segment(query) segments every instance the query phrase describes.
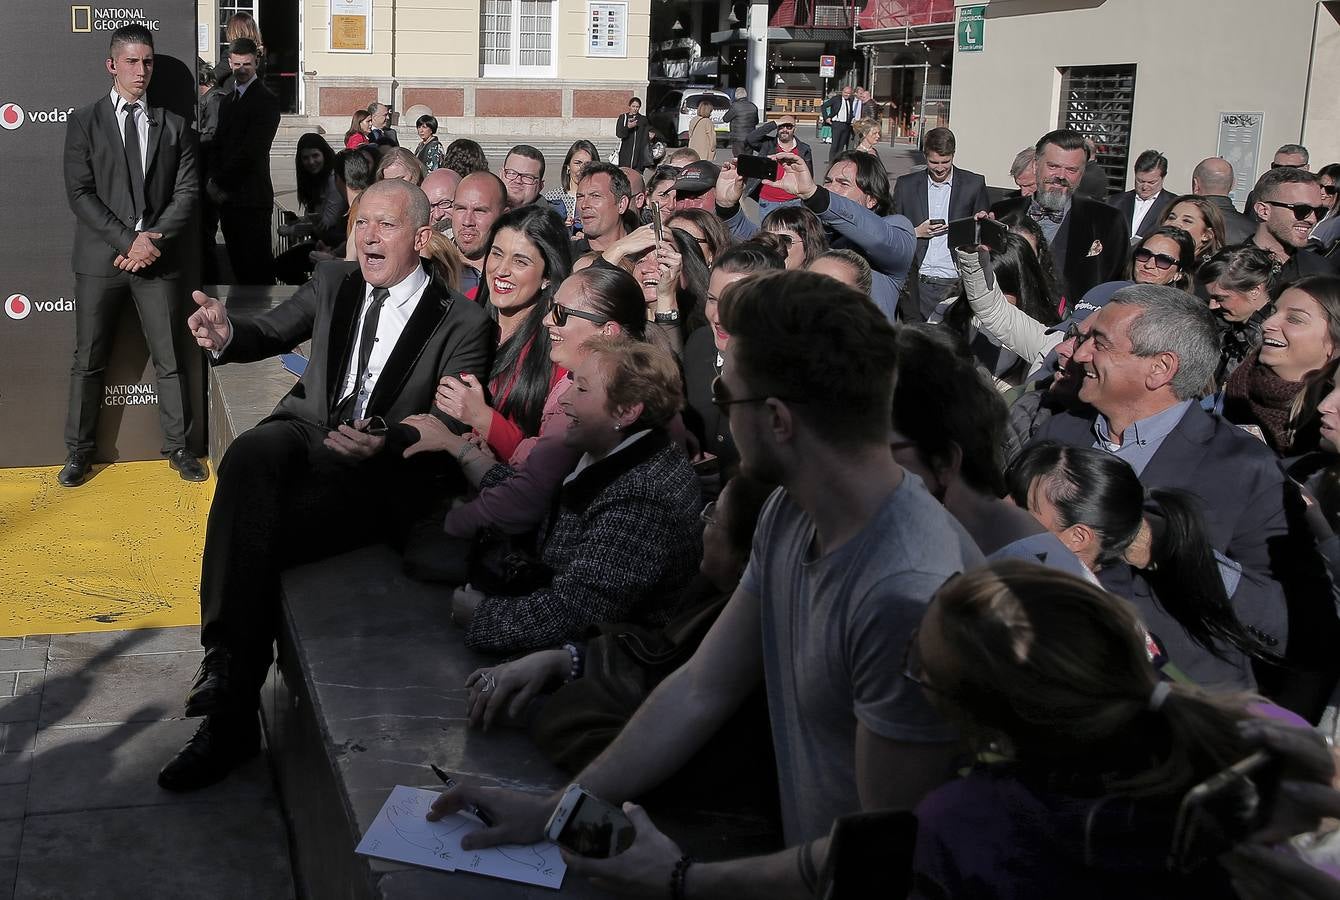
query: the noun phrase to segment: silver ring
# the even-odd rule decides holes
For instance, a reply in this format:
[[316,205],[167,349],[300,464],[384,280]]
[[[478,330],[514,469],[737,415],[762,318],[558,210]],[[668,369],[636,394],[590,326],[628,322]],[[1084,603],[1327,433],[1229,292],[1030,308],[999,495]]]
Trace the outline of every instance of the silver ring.
[[496,684],[494,677],[491,673],[484,673],[481,679],[484,683],[484,685],[481,689],[481,693],[489,692]]

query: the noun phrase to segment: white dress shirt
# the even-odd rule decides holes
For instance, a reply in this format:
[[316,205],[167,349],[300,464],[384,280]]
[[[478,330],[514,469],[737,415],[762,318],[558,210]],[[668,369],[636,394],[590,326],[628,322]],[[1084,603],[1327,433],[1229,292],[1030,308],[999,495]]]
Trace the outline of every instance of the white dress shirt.
[[[136,112],[136,122],[139,141],[141,171],[143,175],[147,175],[147,153],[149,142],[149,122],[146,99],[142,97],[138,102],[139,106]],[[127,112],[126,107],[129,102],[113,88],[110,94],[114,107],[114,113],[116,117],[118,133],[122,136],[124,148],[124,135]],[[135,222],[135,231],[141,230],[143,223],[142,219]]]
[[[929,277],[958,278],[958,272],[948,246],[948,229],[929,239],[927,250],[918,273]],[[952,168],[944,183],[938,183],[927,174],[928,187],[927,194],[929,219],[940,219],[948,222],[954,172]]]
[[1158,195],[1156,193],[1147,200],[1141,200],[1137,194],[1134,198],[1134,210],[1132,218],[1131,231],[1131,236],[1134,237],[1137,233],[1144,219],[1150,211],[1156,200]]
[[[383,303],[377,325],[376,337],[363,383],[357,386],[358,391],[354,407],[354,419],[364,418],[368,400],[375,388],[377,380],[409,319],[416,308],[429,281],[429,276],[422,266],[417,266],[411,274],[390,289],[390,295]],[[355,391],[358,369],[359,348],[355,345],[343,377],[339,397],[341,403]],[[363,320],[371,306],[372,286],[366,285],[363,306],[354,328],[354,335],[361,335]]]

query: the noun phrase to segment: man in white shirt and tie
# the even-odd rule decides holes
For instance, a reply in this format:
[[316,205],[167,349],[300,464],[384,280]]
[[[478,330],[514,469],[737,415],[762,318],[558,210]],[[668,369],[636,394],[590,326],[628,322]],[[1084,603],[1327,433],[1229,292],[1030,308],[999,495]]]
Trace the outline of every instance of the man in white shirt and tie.
[[829,156],[835,156],[846,149],[851,133],[851,126],[856,117],[854,111],[853,87],[849,85],[844,85],[839,96],[831,98],[821,107],[821,115],[832,127],[832,143]]
[[1163,189],[1163,184],[1167,173],[1168,161],[1158,150],[1146,150],[1137,157],[1135,164],[1135,189],[1117,195],[1109,200],[1110,204],[1121,211],[1129,227],[1131,238],[1144,236],[1160,225],[1169,205],[1177,195]]

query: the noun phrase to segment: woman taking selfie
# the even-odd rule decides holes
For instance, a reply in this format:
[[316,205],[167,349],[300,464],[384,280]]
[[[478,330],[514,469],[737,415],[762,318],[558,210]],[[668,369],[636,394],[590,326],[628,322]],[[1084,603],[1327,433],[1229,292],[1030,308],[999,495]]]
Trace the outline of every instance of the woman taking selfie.
[[701,506],[698,478],[681,451],[665,431],[682,402],[682,383],[674,357],[655,346],[627,338],[598,336],[585,341],[587,354],[573,373],[573,387],[560,403],[570,422],[563,440],[580,456],[574,476],[565,483],[555,517],[547,528],[539,560],[552,577],[547,584],[522,595],[484,595],[470,588],[457,591],[452,602],[453,620],[466,629],[466,644],[473,649],[503,654],[549,647],[580,636],[598,622],[626,622],[652,626],[665,625],[674,614],[679,593],[698,568],[701,551],[698,516]]

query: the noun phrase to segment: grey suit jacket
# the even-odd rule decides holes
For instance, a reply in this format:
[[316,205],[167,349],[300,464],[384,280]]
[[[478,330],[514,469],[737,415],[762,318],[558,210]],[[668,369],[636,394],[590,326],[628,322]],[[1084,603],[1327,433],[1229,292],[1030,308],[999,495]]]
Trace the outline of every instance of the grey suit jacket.
[[[110,97],[106,96],[72,113],[67,122],[63,159],[64,177],[68,203],[77,218],[71,263],[75,273],[108,277],[119,272],[112,262],[128,251],[136,236],[134,207],[125,157],[124,142]],[[182,117],[161,107],[148,107],[149,134],[146,155],[144,231],[161,232],[164,237],[156,243],[162,255],[143,274],[174,274],[180,262],[182,238],[188,235],[197,198],[196,144]]]

